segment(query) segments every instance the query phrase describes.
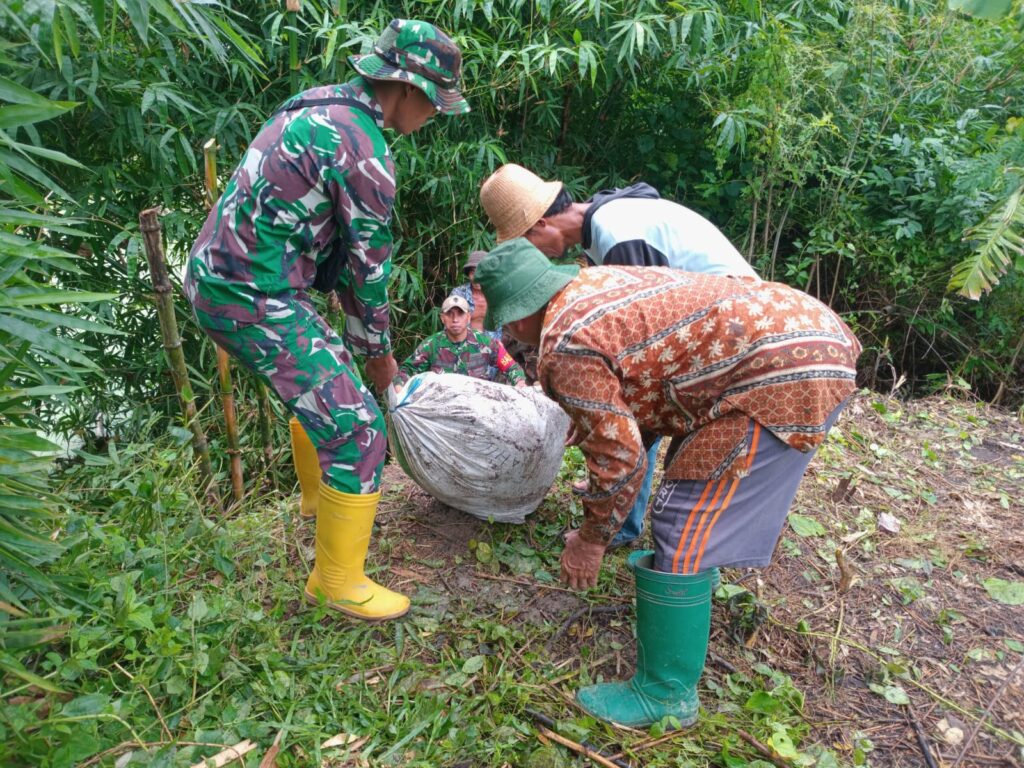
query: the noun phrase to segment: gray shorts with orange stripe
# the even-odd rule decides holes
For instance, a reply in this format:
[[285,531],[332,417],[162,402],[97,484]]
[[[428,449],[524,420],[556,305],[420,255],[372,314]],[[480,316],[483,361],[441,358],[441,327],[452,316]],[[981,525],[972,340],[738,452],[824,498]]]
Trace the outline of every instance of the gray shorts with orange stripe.
[[[705,481],[663,481],[651,505],[652,531],[655,544],[654,570],[680,574],[693,574],[714,567],[763,567],[769,563],[796,492],[815,451],[804,453],[787,445],[751,419],[746,436],[746,475],[738,478],[731,477]],[[833,411],[826,423],[826,431],[830,429],[846,402]]]

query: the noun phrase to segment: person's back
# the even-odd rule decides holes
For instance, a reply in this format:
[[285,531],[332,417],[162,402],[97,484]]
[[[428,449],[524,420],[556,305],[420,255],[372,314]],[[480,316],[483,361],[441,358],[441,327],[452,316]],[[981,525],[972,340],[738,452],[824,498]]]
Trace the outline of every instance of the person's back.
[[[595,209],[590,218],[591,243],[585,252],[596,265],[634,265],[663,266],[707,274],[757,277],[756,272],[718,228],[698,213],[670,200],[635,197],[618,197],[602,202],[600,196],[595,196]],[[631,256],[632,246],[639,241],[646,245],[646,258],[642,262]]]
[[[812,297],[782,284],[723,277],[663,268],[613,267],[584,269],[547,307],[540,347],[539,378],[546,393],[574,415],[575,404],[595,402],[617,389],[630,414],[623,416],[618,432],[623,434],[633,420],[645,433],[684,436],[739,411],[763,424],[792,446],[804,450],[823,439],[818,427],[836,404],[853,389],[854,364],[861,346],[833,311]],[[726,459],[730,445],[716,445],[714,461]]]
[[[191,253],[185,289],[196,308],[214,318],[226,313],[234,302],[244,302],[248,316],[234,319],[261,320],[269,297],[292,290],[304,291],[313,286],[319,264],[330,257],[338,239],[361,256],[362,263],[351,257],[344,259],[338,272],[358,272],[360,282],[380,286],[382,304],[386,274],[382,265],[390,253],[392,239],[388,226],[395,193],[394,164],[382,132],[383,118],[370,85],[360,77],[347,83],[310,89],[289,100],[264,123],[209,215]],[[351,306],[346,330],[357,330],[363,311]],[[359,348],[362,340],[347,331],[345,340]],[[380,325],[387,310],[378,310]],[[303,102],[312,106],[287,109]]]

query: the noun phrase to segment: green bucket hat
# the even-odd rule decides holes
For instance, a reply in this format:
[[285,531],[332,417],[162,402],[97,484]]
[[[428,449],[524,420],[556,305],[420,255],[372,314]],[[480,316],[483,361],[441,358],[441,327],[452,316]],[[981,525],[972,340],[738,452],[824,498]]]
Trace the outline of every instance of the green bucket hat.
[[371,53],[349,56],[348,60],[358,73],[372,80],[395,80],[408,82],[423,91],[440,112],[451,115],[467,113],[471,109],[458,88],[461,75],[461,53],[453,41],[443,32],[432,24],[417,20],[394,19],[380,37]]
[[477,266],[475,277],[487,300],[487,310],[484,325],[489,328],[498,328],[507,323],[527,317],[540,309],[579,273],[578,265],[555,265],[525,238],[516,238],[502,243],[493,249]]

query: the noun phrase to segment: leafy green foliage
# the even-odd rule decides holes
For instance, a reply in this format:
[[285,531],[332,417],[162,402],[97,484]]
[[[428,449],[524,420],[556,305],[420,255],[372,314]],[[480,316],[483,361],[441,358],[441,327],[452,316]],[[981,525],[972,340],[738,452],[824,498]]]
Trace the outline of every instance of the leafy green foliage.
[[1024,225],[1024,205],[1022,201],[1024,186],[1020,186],[1009,198],[1001,208],[992,212],[983,222],[967,231],[963,237],[978,242],[975,254],[955,266],[948,287],[972,299],[978,299],[983,293],[991,291],[1010,266],[1014,257],[1024,261],[1024,239],[1020,232]]
[[[230,169],[267,115],[297,89],[349,77],[345,54],[369,49],[396,6],[307,0],[293,17],[277,4],[108,0],[16,1],[0,6],[0,371],[0,612],[0,667],[20,700],[3,709],[4,764],[71,765],[118,743],[161,740],[157,707],[171,729],[205,745],[252,737],[268,743],[279,724],[317,760],[325,728],[375,735],[360,749],[384,762],[433,765],[456,753],[482,764],[522,763],[528,729],[520,709],[557,671],[502,614],[452,616],[439,596],[421,592],[414,617],[391,628],[347,627],[290,608],[304,555],[254,497],[257,512],[226,523],[204,520],[191,491],[187,432],[176,425],[177,402],[164,366],[137,225],[138,210],[161,204],[172,270],[179,270],[204,216],[200,148],[212,136],[221,148],[220,168]],[[809,290],[846,314],[867,346],[865,375],[877,387],[953,382],[986,396],[1002,382],[1020,398],[1017,346],[1024,317],[1019,259],[1019,190],[1024,144],[1017,85],[1023,50],[1013,18],[989,24],[962,18],[938,2],[721,2],[460,0],[403,3],[401,15],[428,17],[452,33],[465,52],[465,84],[474,112],[392,141],[400,180],[392,293],[395,340],[400,354],[437,326],[433,308],[453,284],[467,251],[492,244],[476,198],[480,183],[499,164],[513,160],[566,183],[576,196],[641,178],[715,221],[766,276]],[[740,717],[767,744],[800,764],[836,758],[803,746],[802,699],[790,681],[764,667],[755,678],[729,674],[717,689],[723,709],[704,724],[727,766],[756,764],[729,730],[727,718]],[[536,525],[537,543],[505,532],[478,543],[464,565],[546,583],[558,570],[552,549],[564,522],[559,518]],[[213,352],[179,297],[179,322],[216,456],[224,457],[212,385]],[[734,637],[742,640],[767,619],[767,607],[746,590],[728,595]],[[130,754],[131,764],[191,764],[216,748],[166,745]],[[40,434],[75,438],[86,446],[73,454],[57,493],[47,483],[54,449]],[[906,603],[923,599],[926,586],[909,576],[890,585]],[[948,293],[951,275],[973,289],[977,303]],[[242,424],[255,399],[244,376],[239,381]],[[794,528],[820,541],[813,519],[794,517]],[[673,746],[684,759],[705,759],[690,740]],[[583,475],[578,454],[571,455],[563,484]],[[864,765],[871,741],[857,739],[853,761]],[[582,717],[568,726],[585,734],[599,727]],[[614,569],[600,586],[618,595]]]

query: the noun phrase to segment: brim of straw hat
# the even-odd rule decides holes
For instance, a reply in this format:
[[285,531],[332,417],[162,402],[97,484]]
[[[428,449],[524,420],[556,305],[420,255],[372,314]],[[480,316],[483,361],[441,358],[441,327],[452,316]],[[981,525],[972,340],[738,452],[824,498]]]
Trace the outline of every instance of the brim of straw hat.
[[[540,220],[559,194],[563,185],[560,181],[543,182],[528,193],[504,196],[500,198],[492,197],[487,208],[487,213],[496,231],[496,241],[500,243],[523,236],[530,228]],[[497,189],[496,194],[504,190]]]
[[542,308],[563,288],[579,274],[580,266],[572,265],[552,265],[535,279],[531,284],[507,299],[489,300],[484,322],[486,328],[499,328],[510,322],[528,317]]
[[464,114],[470,112],[470,106],[459,90],[455,88],[445,88],[421,75],[393,66],[375,53],[348,56],[348,61],[359,74],[372,80],[387,80],[407,82],[419,88],[430,100],[439,112],[449,115]]

